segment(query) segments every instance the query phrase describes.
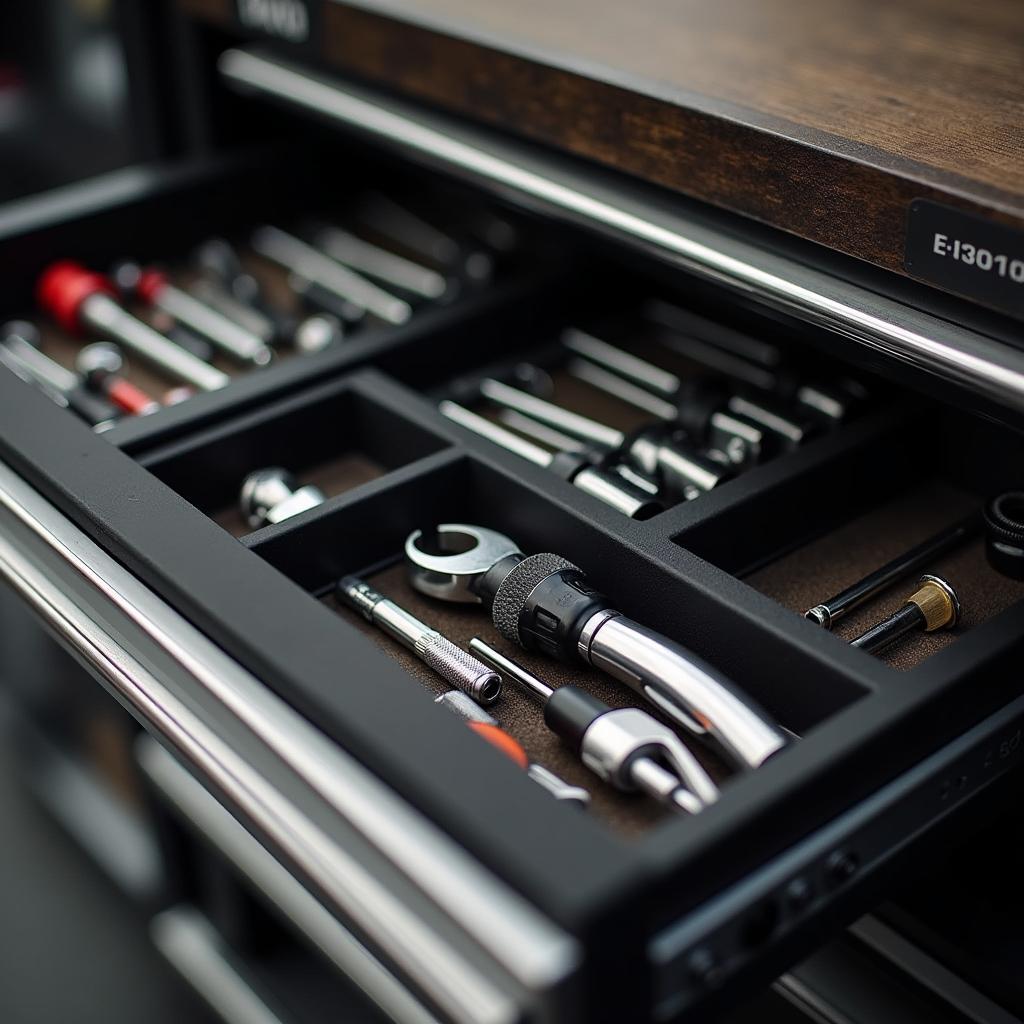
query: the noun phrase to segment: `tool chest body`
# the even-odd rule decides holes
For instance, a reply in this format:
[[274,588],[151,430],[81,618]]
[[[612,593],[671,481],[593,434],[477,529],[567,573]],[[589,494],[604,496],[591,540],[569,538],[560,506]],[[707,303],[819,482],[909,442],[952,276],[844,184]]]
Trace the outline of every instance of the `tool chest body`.
[[[105,190],[77,185],[60,208],[30,199],[0,216],[5,318],[33,317],[37,275],[60,256],[102,269],[123,258],[179,265],[202,239],[334,209],[350,192],[391,187],[447,210],[489,209],[515,225],[519,243],[491,277],[397,325],[375,324],[337,346],[236,377],[228,386],[97,433],[11,373],[0,372],[0,570],[18,598],[143,727],[126,735],[140,814],[182,859],[146,894],[157,944],[172,952],[195,904],[217,925],[215,947],[291,992],[274,965],[295,958],[308,1003],[335,1001],[338,975],[353,983],[373,1013],[404,1021],[679,1020],[715,1014],[755,991],[870,907],[889,871],[993,803],[1013,780],[1024,714],[1019,681],[1024,592],[990,571],[977,539],[949,565],[966,579],[964,629],[884,660],[867,655],[801,617],[803,608],[971,511],[988,495],[1019,486],[1024,373],[1019,321],[593,166],[338,76],[311,43],[285,46],[190,4],[162,11],[189,54],[213,155],[186,153]],[[595,792],[589,814],[561,805],[431,701],[431,681],[333,600],[336,579],[358,572],[459,641],[491,627],[481,608],[447,609],[411,592],[397,563],[409,532],[442,523],[477,523],[513,537],[525,553],[557,551],[632,618],[680,642],[737,684],[793,735],[785,750],[754,771],[729,771],[711,756],[722,797],[693,817],[671,816],[604,792],[592,775],[571,775]],[[437,401],[474,395],[480,380],[530,362],[548,369],[564,389],[561,331],[577,326],[633,348],[635,316],[655,300],[682,312],[709,334],[770,340],[802,365],[864,381],[870,397],[857,416],[701,495],[640,522],[444,418]],[[232,509],[246,473],[281,464],[328,491],[326,500],[287,520],[250,530]],[[550,751],[519,710],[508,722],[537,760]],[[216,882],[195,865],[207,857],[224,866]],[[855,552],[845,576],[834,566],[839,551]],[[573,774],[563,751],[548,766]],[[596,686],[594,674],[556,678]],[[325,23],[311,6],[314,41]]]

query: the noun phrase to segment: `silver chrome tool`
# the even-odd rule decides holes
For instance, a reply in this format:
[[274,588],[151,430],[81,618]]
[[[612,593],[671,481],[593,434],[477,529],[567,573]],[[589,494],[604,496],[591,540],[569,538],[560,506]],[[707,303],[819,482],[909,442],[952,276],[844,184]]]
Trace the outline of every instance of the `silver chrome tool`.
[[769,445],[761,426],[718,405],[715,395],[709,400],[695,393],[690,400],[682,400],[670,401],[633,380],[661,383],[672,375],[649,363],[578,329],[567,329],[562,336],[563,345],[581,357],[570,361],[566,368],[571,375],[665,422],[678,422],[701,439],[707,447],[724,452],[735,465],[744,466],[759,462]]
[[425,299],[440,299],[447,291],[448,283],[444,276],[436,271],[407,259],[379,246],[367,242],[355,235],[334,226],[325,226],[316,233],[316,242],[319,248],[330,257],[358,272],[386,283],[403,291]]
[[928,564],[971,538],[979,532],[981,525],[979,517],[975,514],[943,530],[903,553],[834,596],[806,611],[804,616],[828,630],[844,616],[880,593],[923,568]]
[[342,299],[366,310],[387,323],[399,325],[408,321],[412,314],[412,308],[407,302],[389,293],[299,238],[278,228],[267,225],[255,229],[250,243],[257,253],[308,281],[316,284]]
[[648,492],[637,487],[613,472],[594,465],[585,453],[570,451],[552,453],[453,402],[442,401],[438,408],[445,417],[531,462],[551,470],[578,488],[634,519],[647,519],[663,510],[664,506]]
[[277,523],[323,503],[327,498],[320,489],[312,485],[298,487],[293,476],[281,467],[267,467],[250,473],[243,482],[240,494],[240,510],[250,527],[256,529],[265,525]]
[[466,653],[441,634],[378,592],[367,583],[357,577],[349,575],[340,579],[335,589],[338,597],[372,623],[415,653],[417,657],[451,685],[467,694],[484,707],[494,704],[501,697],[502,683],[500,676],[476,658]]
[[681,431],[674,432],[661,426],[646,429],[631,435],[488,377],[480,385],[480,393],[490,401],[521,413],[608,451],[619,453],[641,471],[662,481],[667,491],[673,495],[688,500],[714,488],[732,477],[734,469],[725,457],[716,460],[713,453],[704,454],[690,447]]
[[868,396],[861,382],[848,378],[829,383],[806,379],[806,374],[792,365],[781,348],[774,343],[710,321],[696,314],[660,300],[650,300],[645,307],[646,317],[674,333],[661,336],[662,343],[690,360],[792,402],[804,412],[819,420],[832,424],[843,422]]
[[274,355],[264,339],[218,310],[172,284],[161,271],[151,268],[143,268],[131,262],[125,262],[116,267],[112,276],[123,293],[132,296],[172,317],[175,322],[183,325],[207,340],[220,352],[239,362],[259,366],[269,365]]
[[[787,744],[785,734],[757,704],[685,648],[614,610],[608,599],[588,586],[581,570],[556,554],[544,553],[526,556],[511,539],[493,530],[466,524],[440,524],[427,539],[419,529],[406,539],[405,552],[411,584],[423,593],[447,601],[484,604],[498,630],[507,639],[531,650],[571,662],[579,659],[622,681],[693,734],[714,740],[739,766],[757,767]],[[431,543],[430,551],[420,541]]]
[[0,343],[3,347],[4,363],[20,377],[77,414],[96,430],[101,432],[110,428],[120,415],[120,410],[104,397],[92,393],[84,379],[55,361],[41,351],[41,337],[35,325],[27,321],[12,321],[0,328]]
[[605,781],[623,791],[642,791],[660,802],[692,814],[718,799],[718,791],[710,776],[672,730],[639,708],[613,709],[577,686],[565,686],[554,689],[513,660],[506,657],[478,637],[470,641],[470,649],[503,675],[543,704],[545,724],[571,746],[584,765]]
[[106,278],[70,261],[61,261],[48,267],[39,278],[37,294],[41,306],[51,313],[60,325],[73,333],[90,332],[117,341],[120,345],[178,381],[204,391],[218,390],[230,383],[230,376],[207,364],[127,312],[114,298],[115,291]]

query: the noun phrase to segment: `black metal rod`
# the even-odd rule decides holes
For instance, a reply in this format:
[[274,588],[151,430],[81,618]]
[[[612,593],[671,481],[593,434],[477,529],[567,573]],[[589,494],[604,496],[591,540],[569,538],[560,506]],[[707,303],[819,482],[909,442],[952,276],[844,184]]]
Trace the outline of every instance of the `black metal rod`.
[[888,648],[910,633],[923,628],[926,624],[926,617],[917,604],[907,603],[893,614],[858,637],[851,641],[851,645],[872,654],[880,652]]
[[967,540],[979,530],[980,522],[979,517],[975,514],[929,538],[858,581],[838,594],[805,612],[805,617],[814,621],[826,629],[830,629],[840,618],[891,586],[919,571],[936,558]]

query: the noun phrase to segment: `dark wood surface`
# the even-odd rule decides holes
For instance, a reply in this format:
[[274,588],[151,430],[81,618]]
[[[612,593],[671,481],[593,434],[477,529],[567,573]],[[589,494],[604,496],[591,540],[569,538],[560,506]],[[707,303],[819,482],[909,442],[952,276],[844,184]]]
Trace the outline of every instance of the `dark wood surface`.
[[[340,69],[520,135],[561,148],[893,270],[902,271],[907,209],[913,198],[930,198],[1024,229],[1024,25],[1019,0],[888,0],[637,0],[633,4],[602,0],[517,0],[364,0],[360,3],[325,3],[321,50]],[[206,18],[228,18],[229,0],[187,0],[186,5]]]

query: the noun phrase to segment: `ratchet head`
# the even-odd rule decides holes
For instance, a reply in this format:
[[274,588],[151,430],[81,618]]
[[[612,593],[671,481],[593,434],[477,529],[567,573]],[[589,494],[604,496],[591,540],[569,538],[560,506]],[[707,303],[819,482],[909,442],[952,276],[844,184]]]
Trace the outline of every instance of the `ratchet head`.
[[406,540],[405,553],[411,585],[424,594],[443,600],[461,603],[481,603],[482,598],[475,586],[496,563],[512,556],[522,557],[518,547],[510,538],[490,529],[464,524],[439,524],[430,535],[416,529]]

